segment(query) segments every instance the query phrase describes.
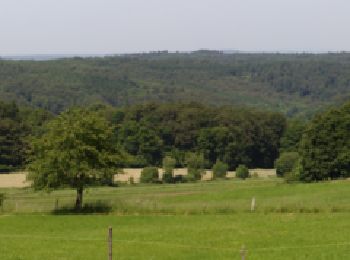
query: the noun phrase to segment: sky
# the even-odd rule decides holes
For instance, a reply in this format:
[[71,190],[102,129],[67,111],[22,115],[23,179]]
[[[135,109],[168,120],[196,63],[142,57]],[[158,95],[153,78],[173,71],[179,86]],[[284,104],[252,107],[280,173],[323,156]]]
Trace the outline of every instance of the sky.
[[255,51],[277,51],[284,52],[295,51],[299,52],[350,51],[350,0],[344,0],[0,0],[0,55],[49,54],[110,54],[144,52],[161,50],[178,51],[187,51],[203,49]]

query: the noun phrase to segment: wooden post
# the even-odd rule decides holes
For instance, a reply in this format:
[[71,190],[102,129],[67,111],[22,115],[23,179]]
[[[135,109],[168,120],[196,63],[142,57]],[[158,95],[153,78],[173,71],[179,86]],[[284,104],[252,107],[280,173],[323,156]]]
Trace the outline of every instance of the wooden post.
[[255,197],[253,197],[251,203],[251,212],[254,212],[255,210],[255,206],[256,202]]
[[242,260],[245,260],[246,258],[246,256],[247,250],[246,250],[244,245],[243,245],[240,251],[241,257]]
[[112,260],[112,227],[109,227],[108,230],[108,254],[109,258],[107,259]]
[[55,205],[54,210],[58,210],[58,206],[59,202],[58,203],[58,198],[56,198],[55,203]]

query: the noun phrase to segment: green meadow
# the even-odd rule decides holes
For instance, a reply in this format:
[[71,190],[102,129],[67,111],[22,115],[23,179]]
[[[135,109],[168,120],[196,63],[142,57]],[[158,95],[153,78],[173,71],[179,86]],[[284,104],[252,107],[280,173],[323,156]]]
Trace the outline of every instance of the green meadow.
[[[345,180],[308,184],[287,184],[276,178],[269,179],[231,180],[221,180],[188,184],[166,185],[143,185],[96,188],[86,189],[84,200],[87,206],[85,214],[74,214],[69,209],[74,205],[75,191],[67,189],[50,192],[35,192],[30,189],[1,189],[0,193],[4,193],[5,197],[0,216],[0,259],[107,259],[107,228],[113,226],[113,259],[241,259],[240,250],[243,244],[247,250],[246,259],[347,259],[350,254],[350,181]],[[255,211],[251,213],[251,201],[254,196],[256,203]]]

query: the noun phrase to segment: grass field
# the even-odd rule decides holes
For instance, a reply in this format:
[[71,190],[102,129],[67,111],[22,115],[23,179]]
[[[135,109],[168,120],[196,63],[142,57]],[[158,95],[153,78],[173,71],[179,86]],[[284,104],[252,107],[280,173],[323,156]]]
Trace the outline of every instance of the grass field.
[[[5,193],[6,197],[0,218],[0,259],[107,259],[107,248],[106,239],[108,226],[112,226],[114,233],[114,259],[240,259],[239,250],[244,243],[248,251],[247,259],[348,259],[350,254],[350,181],[338,181],[313,184],[286,184],[275,178],[270,179],[232,180],[173,185],[126,186],[114,188],[90,188],[85,195],[85,202],[92,204],[101,204],[106,206],[107,210],[99,214],[75,215],[55,215],[54,209],[57,199],[60,207],[73,205],[75,192],[71,190],[61,190],[50,193],[34,192],[30,189],[0,189],[0,193]],[[255,212],[250,212],[250,202],[252,197],[256,198],[257,207]]]

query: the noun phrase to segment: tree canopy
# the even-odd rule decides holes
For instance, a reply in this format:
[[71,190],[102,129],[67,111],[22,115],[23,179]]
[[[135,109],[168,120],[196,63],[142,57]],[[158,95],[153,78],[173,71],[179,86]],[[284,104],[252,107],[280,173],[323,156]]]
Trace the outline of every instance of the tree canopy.
[[33,181],[33,185],[35,189],[52,189],[67,186],[73,187],[77,189],[77,195],[76,206],[78,209],[82,206],[83,190],[86,185],[94,183],[112,182],[112,175],[115,171],[116,167],[122,163],[122,154],[113,144],[113,129],[105,119],[98,113],[83,109],[71,109],[57,117],[48,123],[42,136],[33,138],[31,145],[32,153],[31,161],[29,165],[29,180]]
[[207,167],[211,167],[218,159],[229,165],[230,169],[234,169],[240,164],[245,164],[251,167],[260,167],[264,168],[273,167],[274,161],[278,156],[278,152],[280,145],[280,139],[284,131],[286,123],[286,118],[282,114],[237,107],[217,107],[207,106],[195,103],[160,104],[154,103],[139,105],[117,110],[111,121],[116,125],[118,143],[129,153],[135,157],[132,166],[139,166],[149,165],[160,166],[164,156],[169,155],[177,160],[177,166],[185,166],[186,162],[183,158],[187,152],[194,152],[203,154],[204,158],[207,162]]
[[314,118],[307,128],[301,142],[300,149],[301,162],[300,169],[300,179],[304,181],[314,181],[339,178],[342,177],[350,177],[350,102],[341,108],[336,108],[319,115]]
[[0,102],[0,172],[6,172],[17,169],[23,165],[25,158],[25,141],[23,137],[27,134],[27,129],[21,117],[20,112],[18,106],[14,103],[6,103]]

